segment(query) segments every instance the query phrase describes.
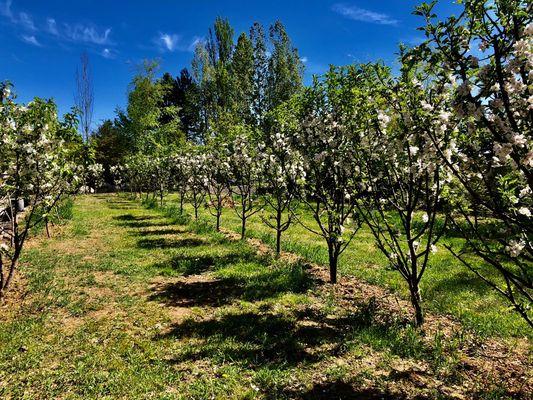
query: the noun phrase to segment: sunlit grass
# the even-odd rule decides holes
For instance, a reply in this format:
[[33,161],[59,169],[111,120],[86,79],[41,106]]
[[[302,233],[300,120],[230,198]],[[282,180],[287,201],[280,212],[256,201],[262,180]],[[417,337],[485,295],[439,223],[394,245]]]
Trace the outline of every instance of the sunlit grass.
[[[525,322],[509,307],[508,303],[450,254],[441,243],[438,252],[431,257],[430,263],[421,283],[421,287],[424,304],[429,310],[451,315],[460,320],[468,327],[481,334],[511,336],[531,336],[531,331]],[[340,258],[340,280],[345,275],[358,277],[370,283],[387,287],[408,299],[408,290],[399,273],[390,268],[387,260],[374,244],[374,239],[369,229],[363,226]],[[299,224],[295,223],[282,235],[282,250],[299,254],[312,262],[328,265],[327,248],[325,241]],[[260,213],[250,218],[247,235],[255,237],[274,248],[275,242],[275,233],[262,222]],[[228,208],[223,211],[221,227],[240,233],[240,220],[234,211]],[[300,207],[300,218],[305,225],[317,229],[316,224],[311,215]],[[442,241],[459,249],[463,244],[461,238],[444,237]],[[204,221],[215,221],[208,211],[201,209],[200,218]],[[179,198],[177,194],[170,194],[167,199],[167,204],[175,205]],[[487,275],[498,280],[492,269],[487,269]],[[189,214],[193,208],[185,203],[185,211]]]

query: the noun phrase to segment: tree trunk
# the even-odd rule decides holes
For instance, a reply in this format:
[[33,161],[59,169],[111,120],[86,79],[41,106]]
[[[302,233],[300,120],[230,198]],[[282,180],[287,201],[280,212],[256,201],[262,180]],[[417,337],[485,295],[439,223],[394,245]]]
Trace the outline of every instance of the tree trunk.
[[424,317],[421,305],[421,296],[419,287],[417,282],[413,282],[409,284],[410,289],[411,301],[415,314],[415,325],[420,328],[424,322]]
[[183,194],[180,194],[180,214],[183,214],[183,202],[184,204]]
[[3,296],[4,274],[3,261],[3,258],[1,254],[0,255],[0,301],[2,300]]
[[247,219],[244,213],[243,213],[242,217],[241,232],[241,240],[243,240],[245,239],[246,229],[246,219]]
[[282,214],[280,206],[276,211],[276,253],[277,257],[279,257],[281,250],[281,241],[282,229],[281,224]]
[[328,243],[328,251],[329,261],[330,279],[330,283],[335,284],[337,283],[337,277],[338,255],[338,250],[335,243],[329,242]]
[[47,217],[45,220],[45,225],[47,237],[48,238],[50,239],[51,237],[49,227],[49,222]]
[[219,232],[220,230],[220,224],[221,214],[221,210],[220,212],[217,208],[216,223],[216,231]]

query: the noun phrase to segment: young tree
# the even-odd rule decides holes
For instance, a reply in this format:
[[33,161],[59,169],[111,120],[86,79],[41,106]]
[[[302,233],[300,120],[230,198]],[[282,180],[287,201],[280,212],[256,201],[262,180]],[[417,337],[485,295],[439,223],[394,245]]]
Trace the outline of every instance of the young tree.
[[229,188],[235,207],[235,211],[241,222],[241,240],[245,240],[248,219],[262,209],[263,205],[260,201],[258,190],[260,186],[261,170],[260,161],[257,152],[257,147],[253,144],[251,133],[244,127],[238,127],[239,132],[231,144],[229,161],[230,167],[230,177]]
[[208,182],[207,187],[207,192],[209,200],[208,207],[209,212],[216,218],[216,230],[220,232],[220,222],[224,206],[224,201],[228,196],[227,189],[229,184],[230,168],[227,144],[220,141],[211,144],[207,152],[206,156],[207,178]]
[[188,155],[186,159],[186,171],[187,179],[186,183],[187,187],[187,196],[194,209],[194,218],[197,222],[199,216],[198,212],[201,206],[205,204],[208,184],[208,174],[205,154],[200,152],[196,152]]
[[84,51],[80,57],[80,66],[76,71],[76,90],[74,98],[79,115],[80,126],[83,139],[87,143],[90,137],[92,124],[94,103],[94,94],[92,72],[90,65],[88,54]]
[[279,257],[281,250],[281,234],[288,229],[294,220],[295,206],[300,191],[305,182],[305,176],[304,159],[293,143],[294,133],[297,129],[297,122],[290,113],[286,112],[284,104],[272,112],[269,116],[275,120],[271,129],[277,133],[268,136],[266,141],[260,148],[262,158],[263,194],[264,202],[269,207],[265,207],[266,216],[262,216],[263,222],[276,232],[276,253]]
[[431,253],[436,251],[436,243],[443,232],[446,224],[440,221],[438,212],[442,206],[442,195],[446,174],[430,138],[434,133],[450,130],[447,92],[440,87],[424,86],[421,82],[424,75],[415,65],[403,64],[399,78],[393,78],[387,68],[379,65],[364,67],[367,79],[360,92],[360,115],[368,115],[368,119],[361,132],[361,140],[357,148],[358,170],[362,178],[362,189],[356,205],[360,215],[371,230],[378,248],[388,259],[392,267],[399,272],[408,285],[412,305],[415,312],[415,324],[420,327],[424,321],[420,283],[426,270]]
[[[449,214],[452,225],[465,239],[467,246],[462,250],[448,246],[449,250],[467,267],[510,302],[514,309],[532,326],[533,286],[533,117],[532,99],[533,13],[531,2],[516,0],[499,0],[488,2],[465,0],[463,12],[458,16],[439,22],[433,12],[435,2],[418,7],[416,13],[426,18],[425,31],[429,41],[416,49],[413,56],[429,59],[437,79],[451,86],[454,111],[452,116],[459,128],[444,135],[430,135],[444,163],[449,167],[458,183],[451,192],[465,198],[461,192],[467,192],[468,207],[457,201],[455,211]],[[477,215],[471,211],[477,209],[487,216],[485,223],[480,224]],[[465,254],[472,251],[485,262],[474,262]],[[499,278],[495,279],[491,272],[496,272]]]
[[336,70],[332,68],[322,81],[317,81],[299,97],[302,102],[302,128],[296,139],[306,167],[306,189],[300,197],[301,201],[312,214],[317,226],[317,229],[300,219],[301,224],[310,231],[322,237],[327,243],[331,283],[336,283],[339,257],[349,244],[361,226],[359,215],[355,211],[355,200],[359,187],[359,177],[356,173],[355,154],[358,138],[355,134],[353,117],[355,113],[352,89],[358,85],[359,76],[351,69],[340,69]]
[[[0,109],[0,167],[0,199],[5,200],[3,213],[7,214],[10,227],[0,226],[0,299],[4,294],[10,284],[31,228],[44,221],[61,199],[77,190],[81,180],[77,173],[81,172],[75,162],[81,159],[82,139],[76,134],[75,117],[68,114],[63,122],[57,119],[57,109],[53,101],[45,101],[37,98],[26,105],[16,104],[7,85],[3,90],[2,101]],[[27,202],[24,215],[18,214],[19,206],[25,199]]]

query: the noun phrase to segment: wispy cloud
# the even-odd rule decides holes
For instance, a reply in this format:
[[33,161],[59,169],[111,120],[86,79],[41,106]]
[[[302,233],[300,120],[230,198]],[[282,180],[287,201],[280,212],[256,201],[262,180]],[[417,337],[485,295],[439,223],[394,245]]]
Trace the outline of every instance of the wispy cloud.
[[177,34],[173,33],[164,33],[160,32],[158,36],[154,40],[160,51],[166,52],[183,51],[194,51],[196,46],[202,39],[198,37],[194,37],[191,41],[188,42],[183,39],[182,35]]
[[19,27],[24,33],[25,41],[32,44],[39,43],[35,34],[55,36],[56,40],[75,42],[104,46],[109,46],[113,44],[111,40],[111,28],[101,28],[93,24],[69,23],[60,23],[55,19],[50,17],[40,23],[35,23],[33,18],[29,13],[21,11],[16,13],[12,8],[13,0],[0,1],[0,15]]
[[72,41],[79,42],[90,43],[98,45],[106,45],[111,44],[110,36],[111,32],[111,28],[102,29],[98,29],[97,27],[88,25],[78,24],[73,25],[65,23],[63,26],[64,27],[63,32],[65,38]]
[[18,23],[24,27],[25,29],[34,31],[36,28],[32,17],[28,14],[24,12],[20,12],[19,14]]
[[22,40],[27,43],[35,46],[39,47],[43,46],[41,44],[34,35],[22,35]]
[[386,14],[381,13],[361,8],[357,6],[353,5],[349,5],[342,3],[338,3],[333,5],[332,10],[337,13],[345,17],[353,20],[358,21],[377,24],[384,25],[390,25],[395,26],[399,24],[399,21]]
[[162,47],[171,52],[175,50],[177,46],[181,39],[181,36],[176,34],[161,33],[159,39],[162,46]]
[[304,56],[305,57],[301,57],[300,61],[304,64],[307,64],[308,62],[308,57]]
[[30,15],[25,12],[21,12],[17,13],[13,12],[11,7],[12,5],[12,0],[7,0],[0,4],[0,15],[10,20],[14,24],[20,25],[23,28],[28,31],[35,31],[36,29],[33,19]]

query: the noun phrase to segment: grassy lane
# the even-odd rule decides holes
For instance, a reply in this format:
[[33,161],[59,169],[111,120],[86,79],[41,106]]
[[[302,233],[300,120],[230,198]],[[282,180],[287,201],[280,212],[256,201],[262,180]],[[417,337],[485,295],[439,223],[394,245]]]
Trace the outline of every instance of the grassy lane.
[[[24,278],[19,278],[9,301],[0,308],[0,399],[157,399],[388,398],[472,398],[501,398],[506,395],[525,396],[531,393],[527,341],[484,341],[453,323],[434,319],[425,335],[410,328],[400,310],[379,289],[364,285],[332,287],[320,281],[309,267],[288,259],[277,261],[250,244],[233,241],[200,225],[181,225],[157,211],[144,209],[135,203],[116,196],[80,196],[76,201],[73,219],[66,226],[53,229],[53,239],[35,238],[25,253],[21,271]],[[372,260],[367,251],[361,257],[371,264]]]
[[[531,329],[508,305],[500,296],[455,259],[441,244],[439,250],[432,258],[421,283],[422,295],[426,307],[435,312],[452,315],[465,325],[482,335],[526,337],[532,338]],[[407,286],[398,273],[387,267],[388,261],[375,246],[373,236],[367,228],[363,227],[341,257],[339,264],[340,276],[352,276],[363,279],[367,282],[389,288],[408,299]],[[294,224],[284,233],[282,246],[285,250],[299,254],[313,262],[325,265],[328,263],[327,248],[324,241],[298,224]],[[275,239],[273,232],[261,220],[261,214],[256,214],[249,221],[248,236],[257,238],[274,247]],[[225,209],[222,218],[222,227],[240,233],[240,221],[233,210]],[[463,244],[460,239],[446,236],[443,240],[459,248]],[[312,228],[315,224],[310,215],[302,214],[301,219]],[[213,217],[203,208],[199,217],[213,222]],[[179,197],[175,194],[170,194],[169,200],[177,205]],[[186,205],[186,211],[192,214],[192,206]],[[498,276],[488,274],[497,280]]]

